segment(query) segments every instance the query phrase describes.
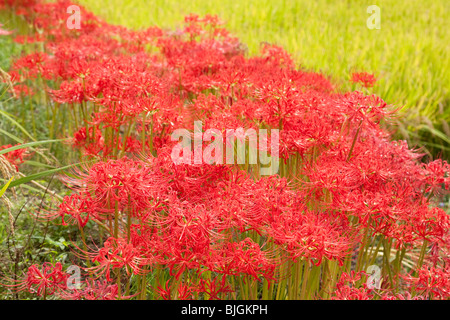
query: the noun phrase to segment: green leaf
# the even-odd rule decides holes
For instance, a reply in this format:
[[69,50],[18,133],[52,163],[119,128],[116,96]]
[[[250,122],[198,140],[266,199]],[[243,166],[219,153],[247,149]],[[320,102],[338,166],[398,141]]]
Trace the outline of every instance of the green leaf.
[[67,139],[58,139],[56,140],[49,140],[33,142],[23,144],[4,149],[0,151],[0,155],[16,150],[26,148],[44,144],[55,142],[61,142],[59,141],[69,140]]
[[425,125],[419,125],[417,128],[418,130],[423,129],[428,131],[445,141],[445,142],[450,143],[450,140],[445,134],[438,130],[429,126]]
[[3,195],[6,191],[11,182],[12,182],[13,178],[13,176],[2,188],[0,191],[0,197],[3,196]]
[[16,180],[10,184],[10,187],[14,187],[31,181],[36,180],[49,175],[65,170],[78,165],[83,164],[81,163],[76,163],[78,164],[74,164],[54,169],[45,171],[21,178]]
[[23,143],[23,140],[21,138],[17,137],[14,135],[0,128],[0,133],[5,134],[3,135],[7,136],[13,140],[14,140],[19,143]]
[[[31,191],[37,193],[46,195],[45,194],[47,193],[43,190],[37,189],[28,185],[24,184],[25,185],[22,185],[23,188]],[[5,183],[7,181],[4,179],[0,178],[1,181]]]
[[13,115],[11,115],[6,112],[2,110],[0,110],[0,114],[1,114],[17,127],[27,136],[33,141],[36,141],[36,139],[22,126],[11,116]]
[[23,164],[28,165],[34,166],[37,167],[43,167],[49,169],[56,169],[54,168],[56,167],[52,166],[36,161],[28,160],[23,163]]

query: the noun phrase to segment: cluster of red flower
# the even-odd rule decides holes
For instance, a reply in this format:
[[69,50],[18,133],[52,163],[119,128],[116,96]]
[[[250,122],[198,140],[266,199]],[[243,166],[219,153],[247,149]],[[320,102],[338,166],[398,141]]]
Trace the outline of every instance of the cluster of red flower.
[[[23,279],[27,289],[41,281],[36,292],[58,293],[63,297],[77,298],[130,296],[130,276],[135,275],[138,298],[145,298],[148,272],[155,273],[151,288],[162,298],[259,298],[271,299],[326,298],[349,299],[378,298],[448,298],[447,281],[435,281],[436,274],[448,278],[450,220],[443,210],[430,206],[430,199],[450,188],[449,165],[441,159],[424,165],[419,162],[421,155],[402,142],[393,141],[381,124],[396,112],[379,97],[356,92],[342,93],[322,74],[296,69],[293,60],[282,48],[265,44],[258,56],[247,58],[243,46],[224,29],[216,16],[186,16],[184,29],[174,32],[153,27],[139,32],[108,24],[81,8],[81,29],[68,30],[65,26],[69,1],[54,2],[3,0],[0,5],[12,7],[40,31],[25,41],[43,43],[44,51],[31,53],[16,60],[10,74],[23,93],[26,80],[45,79],[54,109],[70,108],[77,129],[73,134],[73,145],[98,162],[80,171],[77,179],[67,181],[73,188],[73,195],[65,197],[58,210],[47,214],[48,219],[62,218],[63,223],[77,225],[84,236],[90,220],[106,234],[106,240],[97,249],[79,248],[78,253],[86,262],[90,277],[104,277],[105,283],[86,282],[84,291],[71,292],[62,285],[55,290],[57,279],[48,282],[49,275]],[[174,129],[191,127],[194,120],[202,120],[205,128],[271,128],[280,130],[280,155],[282,159],[279,174],[260,178],[257,165],[175,165],[169,156],[173,144],[169,136]],[[371,264],[380,264],[384,281],[381,289],[369,289],[364,285],[365,270]],[[354,80],[372,86],[374,78],[359,75]],[[135,154],[148,154],[145,159]],[[377,258],[383,252],[382,263]]]
[[351,81],[355,83],[360,83],[365,87],[367,88],[372,87],[375,85],[376,80],[377,80],[373,74],[365,73],[367,72],[363,72],[357,73],[357,72],[352,74],[352,77]]
[[[8,152],[5,153],[4,156],[9,163],[13,165],[16,169],[18,172],[18,166],[23,163],[24,163],[26,159],[30,157],[32,155],[26,150],[28,149],[19,149]],[[7,145],[0,146],[0,150],[4,150],[13,147],[13,146],[9,144]]]

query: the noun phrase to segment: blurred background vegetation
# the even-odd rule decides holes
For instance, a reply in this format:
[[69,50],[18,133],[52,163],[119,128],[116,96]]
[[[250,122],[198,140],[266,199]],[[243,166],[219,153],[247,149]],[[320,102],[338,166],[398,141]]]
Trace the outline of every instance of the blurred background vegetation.
[[[352,71],[366,71],[375,74],[379,79],[377,86],[370,91],[381,97],[387,102],[403,108],[402,116],[394,128],[397,139],[406,139],[411,147],[424,147],[432,153],[435,158],[440,155],[450,159],[450,50],[450,0],[411,0],[405,1],[379,0],[374,3],[357,0],[328,1],[324,0],[248,0],[244,1],[202,0],[110,0],[106,2],[94,0],[78,0],[79,3],[110,23],[123,25],[136,29],[156,25],[160,27],[173,29],[182,27],[184,16],[194,12],[199,15],[216,14],[226,23],[226,27],[246,45],[250,55],[258,53],[261,42],[267,42],[281,46],[291,53],[300,67],[326,73],[345,90],[357,89],[348,80]],[[381,29],[369,29],[366,23],[371,14],[367,13],[367,7],[373,4],[379,5],[381,12]]]

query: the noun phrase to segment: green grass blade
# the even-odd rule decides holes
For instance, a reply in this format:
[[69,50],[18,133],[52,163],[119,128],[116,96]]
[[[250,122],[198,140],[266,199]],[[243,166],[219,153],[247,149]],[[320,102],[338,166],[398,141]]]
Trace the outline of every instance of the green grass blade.
[[31,147],[44,144],[55,142],[61,142],[59,141],[69,140],[67,139],[59,139],[55,140],[49,140],[33,142],[27,143],[1,150],[0,153],[0,155],[9,152],[20,149]]
[[11,183],[10,182],[10,187],[14,187],[31,181],[36,180],[49,175],[65,170],[78,165],[83,164],[81,163],[76,163],[78,164],[74,164],[54,169],[45,171],[28,176],[18,179]]
[[37,161],[28,160],[23,163],[24,165],[28,165],[36,167],[40,167],[50,169],[55,169],[55,167],[50,165],[45,164]]
[[[42,194],[44,195],[48,193],[46,190],[42,190],[38,189],[26,184],[22,184],[21,187],[22,188],[26,189],[30,191],[38,194]],[[4,182],[2,183],[6,182],[6,179],[1,179],[0,177],[0,181]]]
[[0,128],[0,133],[5,134],[3,135],[7,136],[13,140],[19,143],[23,143],[24,142],[23,140],[8,132]]
[[4,196],[2,195],[4,194],[11,183],[13,179],[13,176],[2,188],[0,191],[0,197]]
[[0,114],[1,114],[6,118],[18,128],[28,137],[33,141],[36,141],[36,139],[22,126],[10,115],[6,112],[2,110],[0,110]]
[[450,143],[450,138],[445,135],[445,134],[438,130],[427,125],[420,125],[416,128],[419,129],[423,129],[428,131],[434,135],[438,137],[444,141],[448,143]]

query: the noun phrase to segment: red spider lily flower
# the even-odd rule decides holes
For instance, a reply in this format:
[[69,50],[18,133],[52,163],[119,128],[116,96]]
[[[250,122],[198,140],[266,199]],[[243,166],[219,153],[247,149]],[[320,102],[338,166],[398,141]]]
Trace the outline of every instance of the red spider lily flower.
[[443,242],[444,237],[447,235],[450,224],[449,216],[443,209],[439,208],[430,208],[424,204],[419,210],[413,222],[414,228],[414,233],[418,235],[419,239],[422,239],[430,241],[438,241]]
[[32,36],[21,35],[17,35],[13,40],[15,42],[21,44],[28,44],[36,42],[36,38]]
[[[22,148],[24,149],[19,149],[12,151],[3,154],[7,161],[11,163],[16,169],[18,172],[18,166],[26,161],[26,159],[32,156],[32,154],[30,154],[26,148]],[[0,146],[0,150],[8,149],[9,148],[13,147],[11,144],[7,145]],[[20,144],[15,145],[16,146]]]
[[105,146],[104,138],[103,138],[101,130],[97,127],[88,127],[89,137],[86,133],[86,127],[81,127],[78,131],[74,133],[73,142],[72,142],[74,147],[81,148],[85,155],[94,156],[100,156],[100,154],[103,150],[103,156],[108,156],[109,150]]
[[435,195],[439,196],[449,191],[450,191],[450,165],[445,161],[438,159],[427,164],[423,164],[425,182],[427,186],[425,190],[426,193],[432,193]]
[[345,226],[346,222],[342,217],[329,217],[328,214],[318,214],[308,211],[304,212],[292,211],[285,215],[277,215],[275,219],[269,225],[267,231],[276,241],[284,246],[292,260],[302,257],[313,260],[316,265],[319,265],[324,257],[330,260],[336,259],[342,265],[344,257],[348,254],[351,249],[352,243],[357,240],[359,235],[351,234],[355,232]]
[[[165,287],[159,286],[156,289],[156,291],[161,298],[165,300],[179,299],[182,300],[189,300],[193,299],[195,293],[207,295],[209,300],[218,300],[222,299],[218,296],[221,294],[227,293],[232,291],[230,286],[226,282],[226,277],[217,277],[211,280],[200,279],[198,284],[193,286],[188,285],[183,283],[179,284],[177,288],[175,293],[176,297],[172,296],[173,295],[174,287],[172,289],[173,283],[169,285],[170,279],[165,282]],[[217,278],[221,278],[219,282]]]
[[356,72],[352,74],[352,77],[351,82],[356,83],[361,83],[364,87],[369,88],[374,86],[377,80],[374,75],[369,73],[363,72]]
[[439,268],[423,266],[422,268],[418,270],[418,275],[415,277],[410,275],[402,276],[402,278],[406,280],[408,284],[414,288],[415,292],[418,292],[420,295],[425,297],[446,300],[450,297],[450,272],[448,267],[444,268]]
[[412,293],[406,292],[402,294],[396,294],[392,295],[387,293],[388,294],[384,294],[381,296],[381,300],[425,300],[425,298],[423,296],[419,295],[412,297],[411,294]]
[[213,270],[228,275],[235,275],[246,274],[252,277],[256,280],[261,276],[269,280],[273,280],[276,266],[274,259],[270,257],[273,253],[263,251],[258,244],[254,242],[249,238],[246,239],[238,243],[228,243],[219,254],[222,260],[215,266]]
[[20,73],[26,76],[26,78],[31,79],[37,78],[40,75],[44,74],[45,67],[50,58],[47,54],[40,52],[36,52],[24,56],[18,59],[13,63],[12,70]]
[[[90,192],[93,198],[97,202],[97,206],[106,209],[114,209],[116,200],[121,210],[128,207],[133,214],[137,214],[147,207],[152,207],[152,196],[161,186],[158,185],[156,178],[150,167],[141,161],[128,159],[126,156],[118,160],[110,160],[107,162],[100,162],[95,164],[89,169],[88,173],[79,173],[81,184],[86,186],[86,191]],[[73,183],[80,184],[76,179]]]
[[[83,288],[79,289],[74,289],[62,291],[58,294],[59,297],[66,300],[118,300],[118,288],[117,284],[113,284],[105,280],[98,280],[86,279],[83,284]],[[131,298],[131,296],[120,296],[120,299],[126,299]]]
[[213,279],[214,280],[208,279],[209,280],[201,279],[197,287],[196,291],[203,294],[208,296],[208,300],[221,300],[221,294],[225,294],[233,291],[230,286],[226,281],[226,276],[218,276]]
[[10,282],[15,282],[11,285],[5,285],[12,288],[18,292],[25,290],[31,293],[35,293],[39,296],[49,296],[58,293],[66,288],[69,275],[62,270],[62,265],[59,261],[55,265],[45,262],[42,266],[35,264],[29,267],[26,276],[22,279],[16,281],[9,278]]
[[374,295],[370,293],[371,291],[370,289],[362,288],[356,288],[345,285],[336,290],[331,297],[331,300],[372,300],[374,296]]
[[140,141],[132,137],[128,137],[126,141],[126,145],[125,150],[130,153],[137,153],[142,150],[142,146]]
[[22,97],[22,98],[27,96],[31,97],[35,95],[35,93],[29,86],[25,85],[21,84],[23,85],[14,85],[13,90],[16,97]]
[[68,220],[70,224],[76,224],[80,229],[84,228],[89,220],[90,216],[96,217],[98,216],[97,212],[100,211],[96,206],[95,202],[91,198],[89,193],[80,194],[73,194],[69,196],[65,196],[62,203],[59,207],[57,215],[62,217],[62,224],[67,225]]
[[170,279],[166,281],[164,289],[163,287],[159,285],[155,290],[160,297],[164,300],[171,300],[171,292],[172,290],[171,285],[169,286]]
[[272,61],[278,66],[288,68],[294,68],[295,65],[290,55],[282,48],[278,46],[269,44],[267,43],[263,43],[262,51],[263,57],[267,59]]
[[177,291],[177,299],[182,300],[193,300],[196,287],[188,284],[182,283],[181,282],[178,286]]
[[105,274],[107,281],[111,281],[111,274],[110,276],[111,269],[121,269],[125,267],[127,274],[130,274],[130,269],[133,274],[139,275],[147,273],[142,267],[151,263],[150,259],[143,257],[139,250],[122,238],[117,239],[110,237],[105,242],[98,252],[88,253],[87,254],[93,262],[98,264],[97,266],[89,268],[87,270],[98,276]]
[[354,271],[350,274],[344,272],[341,276],[340,280],[336,284],[336,290],[332,293],[331,298],[333,300],[369,300],[373,299],[374,295],[372,289],[368,289],[365,283],[360,288],[356,288],[355,285],[356,282],[361,279],[362,275],[365,275],[365,272],[360,272],[356,273]]

